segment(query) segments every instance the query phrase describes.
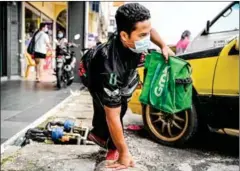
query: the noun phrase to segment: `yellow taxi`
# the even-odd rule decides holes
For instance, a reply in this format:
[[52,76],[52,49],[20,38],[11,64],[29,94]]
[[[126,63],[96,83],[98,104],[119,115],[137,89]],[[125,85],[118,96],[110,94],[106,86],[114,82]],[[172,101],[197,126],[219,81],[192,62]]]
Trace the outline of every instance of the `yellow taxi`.
[[[207,21],[206,27],[203,30],[189,45],[185,53],[177,56],[188,61],[191,65],[193,71],[192,75],[193,83],[193,102],[191,110],[184,111],[170,116],[166,115],[162,112],[155,109],[148,105],[144,105],[139,102],[139,97],[141,93],[142,84],[140,84],[134,93],[130,102],[129,106],[133,113],[141,114],[146,128],[153,139],[162,144],[172,146],[182,146],[189,142],[199,130],[200,126],[206,127],[213,131],[220,133],[227,134],[235,136],[239,136],[239,36],[239,2],[232,2],[211,21]],[[138,69],[142,83],[144,83],[144,66]]]

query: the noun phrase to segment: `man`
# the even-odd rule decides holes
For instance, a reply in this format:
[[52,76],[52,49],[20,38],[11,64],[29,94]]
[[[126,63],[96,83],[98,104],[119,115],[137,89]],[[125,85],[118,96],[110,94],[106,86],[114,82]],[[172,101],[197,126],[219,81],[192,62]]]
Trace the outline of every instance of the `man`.
[[40,23],[40,27],[38,32],[37,33],[35,37],[35,41],[34,56],[35,61],[36,65],[36,81],[39,82],[40,82],[40,80],[43,68],[44,61],[46,57],[47,52],[47,48],[52,49],[50,43],[49,37],[46,32],[48,31],[48,27],[46,23]]
[[90,93],[93,98],[94,115],[93,120],[93,128],[89,134],[88,139],[107,149],[108,151],[106,158],[108,160],[118,160],[107,167],[121,169],[134,166],[134,162],[124,138],[122,120],[126,112],[128,102],[138,84],[139,78],[136,68],[140,61],[140,55],[149,48],[151,41],[160,47],[167,61],[169,49],[158,34],[151,26],[149,10],[137,3],[133,3],[120,6],[116,13],[117,32],[109,38],[109,41],[100,45],[94,50],[94,54],[90,61],[91,62],[82,61],[89,67],[80,70],[85,71],[87,68],[88,74],[88,88]]

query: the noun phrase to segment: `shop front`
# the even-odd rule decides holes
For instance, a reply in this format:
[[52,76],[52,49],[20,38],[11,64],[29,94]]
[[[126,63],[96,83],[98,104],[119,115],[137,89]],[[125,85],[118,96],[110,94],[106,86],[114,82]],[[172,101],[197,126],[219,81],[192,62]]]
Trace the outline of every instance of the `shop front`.
[[[23,59],[19,61],[21,61],[22,70],[21,72],[21,76],[25,77],[25,71],[27,67],[27,61],[29,57],[26,51],[32,37],[34,33],[38,30],[39,26],[41,22],[47,23],[48,27],[48,31],[47,33],[50,39],[50,44],[51,42],[52,47],[55,47],[54,39],[56,38],[56,34],[58,29],[65,31],[67,30],[66,25],[67,20],[62,17],[59,17],[59,15],[63,15],[62,13],[66,12],[67,7],[67,3],[65,2],[21,2],[23,3],[22,8],[22,19],[23,23],[22,28],[23,41],[22,48],[23,56],[22,54]],[[52,56],[47,56],[44,67],[45,70],[50,69],[52,69],[52,62],[53,64]],[[61,22],[59,22],[59,18],[61,19]]]

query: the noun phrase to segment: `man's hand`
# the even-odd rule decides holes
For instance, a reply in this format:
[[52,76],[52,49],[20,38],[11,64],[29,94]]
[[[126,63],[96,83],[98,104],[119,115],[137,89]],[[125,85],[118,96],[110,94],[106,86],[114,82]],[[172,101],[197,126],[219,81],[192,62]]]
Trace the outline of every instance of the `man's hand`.
[[151,32],[150,33],[151,41],[159,47],[161,48],[162,52],[163,55],[166,60],[167,61],[168,61],[168,57],[171,56],[175,56],[174,52],[167,46],[161,38],[160,36],[155,29],[152,28]]
[[117,161],[113,163],[108,164],[106,167],[109,168],[115,168],[116,170],[127,169],[129,167],[134,167],[135,165],[134,161],[131,155],[132,154],[119,154],[119,158],[118,161]]
[[168,62],[168,58],[169,56],[168,49],[170,49],[166,46],[165,46],[161,49],[162,51],[162,53],[166,61],[167,62]]
[[175,56],[175,54],[168,46],[164,46],[162,49],[162,53],[166,61],[167,62],[168,62],[169,56]]

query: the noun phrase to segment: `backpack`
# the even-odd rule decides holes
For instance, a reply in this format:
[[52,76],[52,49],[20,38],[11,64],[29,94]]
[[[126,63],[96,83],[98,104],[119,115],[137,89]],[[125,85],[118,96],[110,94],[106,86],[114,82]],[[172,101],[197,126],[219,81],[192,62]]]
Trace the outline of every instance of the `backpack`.
[[39,30],[35,32],[29,44],[27,49],[27,53],[31,54],[29,55],[34,55],[35,49],[34,51],[35,45],[35,37],[39,31]]
[[170,57],[168,63],[165,62],[163,55],[158,52],[152,52],[146,56],[145,68],[147,69],[146,77],[144,83],[143,89],[139,98],[140,102],[144,104],[150,105],[154,108],[166,113],[170,114],[174,114],[191,108],[192,104],[192,82],[191,75],[192,73],[190,65],[187,61],[181,59],[176,57]]
[[94,48],[92,48],[88,50],[82,57],[80,61],[79,68],[79,75],[82,82],[85,87],[88,87],[89,86],[89,82],[88,77],[90,63],[94,56],[95,56],[95,53],[96,49]]

